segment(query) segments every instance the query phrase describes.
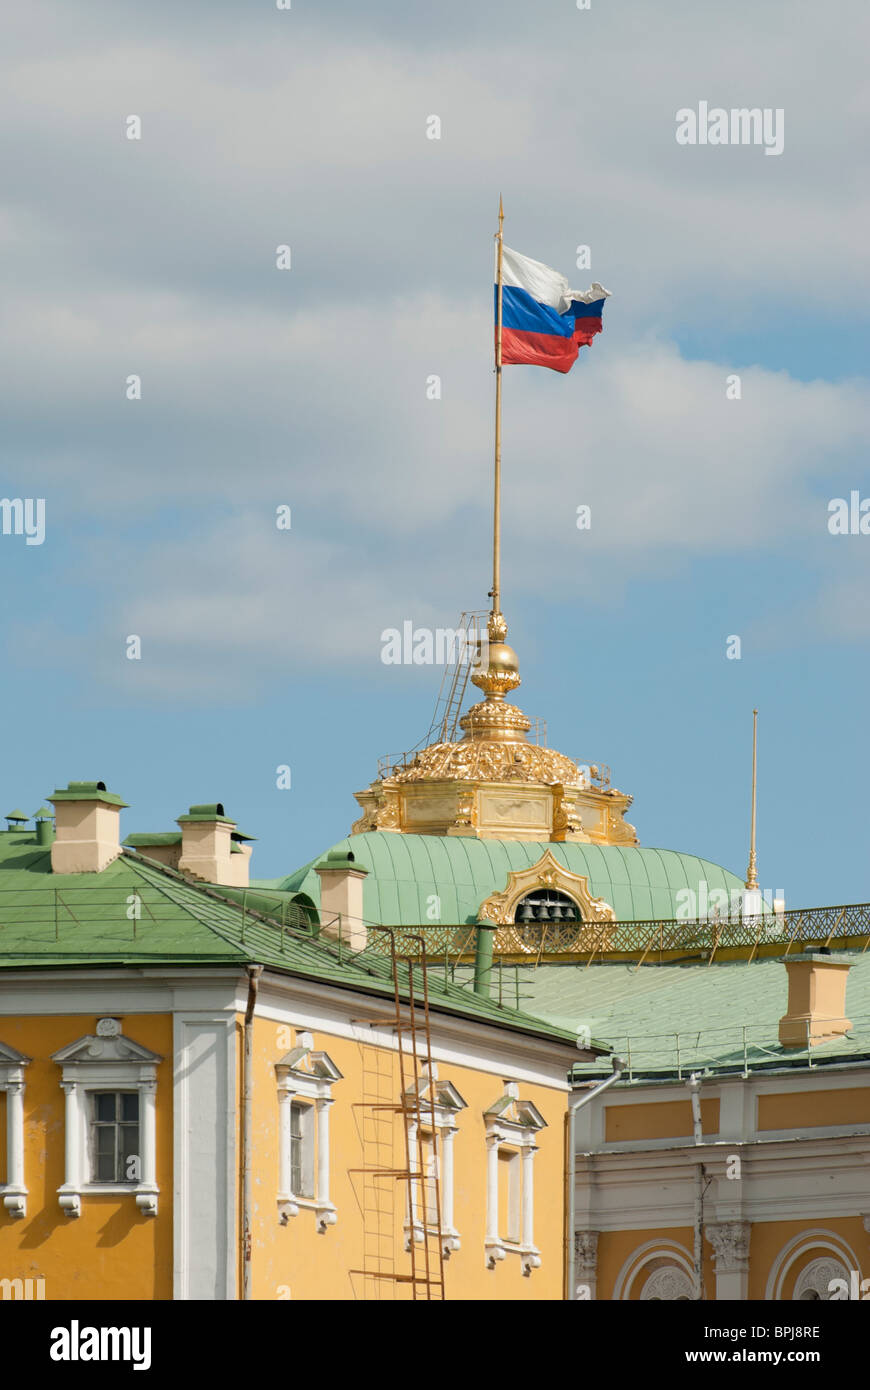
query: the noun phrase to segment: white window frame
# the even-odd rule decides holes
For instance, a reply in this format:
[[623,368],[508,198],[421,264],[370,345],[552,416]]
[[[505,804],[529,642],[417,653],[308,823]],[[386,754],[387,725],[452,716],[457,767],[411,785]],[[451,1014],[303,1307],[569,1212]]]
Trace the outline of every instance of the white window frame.
[[[334,1083],[344,1078],[325,1051],[314,1051],[312,1034],[300,1030],[296,1036],[296,1045],[275,1067],[278,1081],[279,1131],[279,1176],[277,1200],[281,1224],[285,1225],[303,1209],[314,1210],[318,1232],[324,1235],[337,1221],[337,1210],[330,1199],[330,1161],[329,1110],[334,1102],[331,1092]],[[295,1100],[312,1106],[313,1196],[308,1197],[292,1192],[292,1105]]]
[[519,1245],[522,1238],[522,1207],[521,1203],[522,1183],[522,1151],[500,1143],[498,1147],[499,1173],[499,1195],[501,1199],[501,1182],[505,1182],[507,1186],[507,1221],[506,1228],[498,1232],[500,1240],[505,1244]]
[[[121,1034],[121,1023],[115,1018],[98,1019],[96,1034],[83,1037],[56,1052],[51,1059],[62,1068],[61,1087],[65,1094],[65,1181],[57,1191],[60,1208],[71,1218],[80,1217],[82,1198],[91,1195],[134,1196],[137,1208],[146,1216],[157,1216],[159,1191],[156,1178],[156,1069],[163,1058]],[[91,1114],[93,1093],[99,1091],[136,1091],[139,1095],[139,1127],[141,1176],[135,1183],[92,1180]]]
[[[293,1148],[295,1143],[299,1143],[299,1151],[301,1177],[297,1195],[305,1199],[314,1199],[316,1195],[315,1155],[316,1151],[316,1103],[293,1096],[290,1102],[291,1134],[291,1185],[296,1192],[294,1179]],[[294,1110],[299,1119],[300,1135],[293,1135],[293,1118]]]
[[[97,1130],[111,1125],[116,1131],[123,1123],[130,1124],[129,1121],[121,1121],[117,1108],[114,1121],[97,1120],[95,1101],[97,1095],[108,1094],[118,1097],[125,1095],[136,1095],[140,1100],[138,1117],[136,1124],[138,1139],[136,1154],[141,1164],[142,1112],[141,1099],[138,1088],[126,1086],[122,1089],[114,1090],[101,1087],[88,1088],[86,1095],[87,1155],[87,1169],[91,1182],[106,1182],[111,1180],[96,1177],[99,1159],[97,1140]],[[110,1181],[131,1189],[137,1180],[115,1179]]]
[[[423,1132],[431,1138],[432,1156],[430,1166],[434,1165],[439,1181],[442,1251],[445,1259],[461,1247],[460,1235],[454,1224],[454,1156],[453,1141],[458,1131],[456,1120],[458,1113],[468,1105],[451,1082],[439,1080],[437,1065],[423,1063],[417,1089]],[[428,1213],[420,1218],[418,1193],[419,1183],[411,1182],[405,1204],[405,1248],[409,1250],[412,1232],[415,1243],[422,1243],[425,1234],[435,1235],[438,1229],[428,1223]],[[417,1111],[413,1087],[405,1095],[404,1104],[412,1169],[416,1166],[419,1157]]]
[[24,1126],[23,1119],[24,1069],[31,1060],[10,1046],[0,1043],[0,1090],[6,1093],[6,1182],[0,1185],[4,1208],[14,1220],[26,1217],[28,1189],[25,1184],[24,1165]]
[[[534,1156],[537,1151],[536,1136],[547,1124],[532,1102],[520,1100],[518,1083],[506,1082],[503,1095],[484,1114],[487,1154],[487,1193],[485,1259],[487,1268],[493,1269],[511,1253],[521,1257],[523,1274],[528,1275],[541,1266],[541,1255],[534,1242]],[[499,1231],[499,1191],[500,1169],[499,1154],[502,1149],[518,1154],[521,1172],[517,1186],[520,1190],[519,1241],[509,1241]]]

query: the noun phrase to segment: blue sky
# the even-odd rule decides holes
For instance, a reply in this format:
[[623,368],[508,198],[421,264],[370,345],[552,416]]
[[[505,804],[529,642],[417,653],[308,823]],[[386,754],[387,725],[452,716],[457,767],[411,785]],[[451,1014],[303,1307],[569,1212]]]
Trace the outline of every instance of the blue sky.
[[[722,7],[595,0],[587,13],[566,2],[414,5],[294,2],[291,12],[244,0],[186,4],[35,0],[9,20],[0,101],[7,141],[0,197],[2,495],[46,498],[46,543],[0,535],[0,625],[8,716],[3,795],[29,812],[68,779],[102,777],[131,804],[124,831],[167,829],[190,803],[221,798],[256,842],[254,874],[288,872],[346,834],[379,755],[412,746],[428,727],[441,673],[381,664],[381,630],[403,624],[446,626],[487,600],[492,443],[491,263],[499,191],[505,196],[507,244],[559,268],[581,289],[593,278],[611,288],[603,332],[568,376],[520,367],[505,371],[503,604],[524,677],[517,703],[548,722],[550,745],[583,761],[609,762],[643,844],[695,851],[742,873],[746,866],[751,708],[760,707],[759,873],[764,888],[783,889],[790,906],[869,899],[865,693],[870,676],[867,538],[828,535],[828,499],[869,492],[866,201],[860,166],[870,119],[863,83],[870,24],[864,5],[841,0],[835,25],[820,6],[765,0]],[[699,103],[784,109],[785,150],[677,146],[675,112]],[[142,375],[142,401],[124,399],[127,374]],[[741,375],[742,400],[725,401],[725,377]],[[292,246],[293,270],[275,270],[277,245]],[[128,114],[142,116],[142,141],[124,139]],[[576,531],[578,504],[592,505],[592,531]],[[574,269],[577,245],[592,247],[591,271]],[[142,637],[142,661],[125,659],[128,634]],[[278,505],[292,506],[292,531],[274,527]],[[442,376],[442,400],[426,401],[429,374]],[[425,139],[431,113],[442,117],[442,140]],[[741,661],[725,659],[730,634],[742,639]],[[292,767],[291,790],[274,786],[280,764]]]

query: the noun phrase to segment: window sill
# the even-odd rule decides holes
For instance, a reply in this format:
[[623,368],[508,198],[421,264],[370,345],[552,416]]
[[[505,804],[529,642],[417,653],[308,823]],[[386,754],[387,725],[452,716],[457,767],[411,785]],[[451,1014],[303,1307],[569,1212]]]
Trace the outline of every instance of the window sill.
[[26,1216],[26,1210],[27,1188],[11,1185],[0,1185],[0,1193],[3,1199],[3,1204],[12,1219],[19,1219]]
[[330,1202],[321,1202],[315,1199],[283,1194],[279,1194],[278,1198],[279,1218],[282,1225],[288,1224],[290,1218],[298,1215],[300,1209],[313,1211],[317,1218],[317,1229],[319,1234],[325,1234],[329,1226],[337,1224],[337,1210]]
[[58,1190],[59,1205],[66,1215],[77,1219],[81,1214],[81,1201],[82,1197],[108,1195],[117,1197],[132,1196],[140,1212],[147,1216],[156,1216],[158,1211],[158,1201],[159,1191],[156,1187],[144,1186],[140,1184],[112,1183],[101,1182],[84,1184],[74,1188],[65,1185]]
[[[445,1259],[449,1259],[452,1252],[461,1249],[461,1241],[458,1231],[454,1228],[441,1227],[442,1252]],[[415,1223],[413,1230],[415,1244],[422,1244],[424,1237],[424,1229],[421,1223]],[[404,1247],[406,1251],[410,1251],[410,1225],[406,1220],[404,1224]],[[428,1238],[437,1239],[438,1233],[436,1227],[426,1227],[425,1234]]]
[[485,1241],[485,1249],[487,1268],[493,1269],[510,1254],[518,1254],[522,1259],[523,1275],[530,1275],[532,1271],[540,1267],[542,1262],[539,1250],[534,1246],[528,1246],[521,1243],[501,1239],[497,1240],[490,1240]]

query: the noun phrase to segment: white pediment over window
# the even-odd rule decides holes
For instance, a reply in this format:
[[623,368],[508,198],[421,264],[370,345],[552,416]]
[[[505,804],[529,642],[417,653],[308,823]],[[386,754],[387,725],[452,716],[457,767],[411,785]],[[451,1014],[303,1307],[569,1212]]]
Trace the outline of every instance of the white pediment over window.
[[285,1225],[303,1209],[309,1208],[315,1212],[318,1233],[324,1234],[337,1220],[336,1208],[330,1199],[330,1164],[329,1109],[333,1103],[332,1086],[344,1076],[326,1052],[314,1048],[312,1035],[305,1030],[298,1030],[294,1047],[275,1064],[278,1086],[279,1124],[279,1165],[278,1206],[281,1224]]
[[420,1109],[424,1115],[431,1112],[433,1104],[437,1111],[454,1112],[467,1108],[467,1104],[451,1081],[439,1079],[436,1064],[424,1064],[421,1069],[421,1074],[416,1087],[409,1087],[406,1091],[406,1108],[414,1106],[416,1093]]
[[[31,1059],[10,1046],[0,1042],[0,1079],[10,1079],[2,1075],[10,1068],[16,1070],[29,1064]],[[23,1079],[23,1075],[14,1079]]]
[[[537,1150],[536,1137],[548,1124],[532,1101],[520,1099],[518,1083],[505,1080],[503,1094],[484,1112],[487,1152],[487,1215],[485,1249],[487,1267],[493,1269],[512,1252],[521,1255],[523,1274],[528,1275],[542,1264],[540,1252],[534,1243],[533,1229],[534,1199],[533,1158]],[[508,1230],[500,1230],[501,1209],[500,1185],[506,1184]]]
[[530,1101],[520,1099],[517,1084],[508,1082],[502,1095],[484,1112],[488,1128],[495,1124],[506,1126],[516,1126],[523,1129],[536,1131],[546,1127],[546,1122],[537,1107]]
[[316,1051],[306,1040],[300,1040],[295,1047],[276,1063],[276,1071],[279,1077],[292,1075],[301,1080],[326,1082],[327,1086],[343,1078],[342,1073],[325,1051]]
[[[134,1194],[136,1206],[144,1216],[157,1216],[159,1190],[156,1178],[156,1098],[157,1068],[163,1057],[123,1034],[120,1019],[108,1017],[98,1020],[95,1033],[82,1036],[54,1053],[51,1058],[61,1069],[61,1086],[65,1093],[66,1162],[64,1182],[58,1190],[59,1205],[67,1216],[80,1217],[83,1198],[96,1194]],[[109,1123],[114,1134],[134,1133],[139,1151],[129,1157],[130,1177],[115,1156],[114,1173],[103,1174],[95,1147],[98,1128]],[[117,1107],[125,1105],[124,1096],[135,1097],[135,1118],[127,1121],[117,1115]],[[114,1119],[105,1120],[97,1108],[105,1103],[110,1106]]]
[[163,1060],[160,1056],[142,1045],[119,1034],[115,1036],[101,1036],[96,1034],[84,1036],[53,1054],[52,1060],[59,1064],[155,1064]]
[[453,1144],[459,1112],[467,1107],[467,1103],[451,1081],[439,1078],[437,1063],[423,1063],[417,1083],[404,1091],[402,1107],[408,1131],[408,1148],[422,1175],[418,1183],[411,1183],[406,1201],[405,1225],[406,1249],[410,1248],[411,1239],[421,1244],[435,1228],[433,1217],[436,1201],[440,1200],[439,1215],[443,1256],[447,1258],[461,1247],[460,1235],[454,1224],[454,1165]]

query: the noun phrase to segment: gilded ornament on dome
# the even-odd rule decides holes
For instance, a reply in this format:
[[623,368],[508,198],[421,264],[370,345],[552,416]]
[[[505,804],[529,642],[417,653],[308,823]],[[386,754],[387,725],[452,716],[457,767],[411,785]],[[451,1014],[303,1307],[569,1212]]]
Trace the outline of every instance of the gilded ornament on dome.
[[583,922],[601,924],[616,921],[614,909],[604,899],[591,897],[586,876],[576,874],[564,868],[548,849],[536,864],[526,869],[509,873],[504,890],[488,897],[478,910],[478,920],[487,920],[503,927],[513,927],[515,911],[521,899],[534,889],[541,887],[562,891],[577,904]]
[[[458,721],[463,738],[435,743],[394,763],[391,759],[379,780],[357,795],[363,813],[353,825],[351,834],[377,830],[514,839],[637,844],[636,830],[622,819],[632,798],[609,788],[609,774],[592,768],[592,781],[575,761],[547,747],[526,741],[533,722],[504,696],[521,685],[517,654],[505,641],[507,628],[502,614],[495,610],[488,621],[488,643],[481,645],[481,668],[472,671],[471,681],[484,692],[485,699],[474,704]],[[424,794],[427,784],[431,785],[432,795]],[[506,788],[499,799],[497,786]]]

